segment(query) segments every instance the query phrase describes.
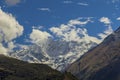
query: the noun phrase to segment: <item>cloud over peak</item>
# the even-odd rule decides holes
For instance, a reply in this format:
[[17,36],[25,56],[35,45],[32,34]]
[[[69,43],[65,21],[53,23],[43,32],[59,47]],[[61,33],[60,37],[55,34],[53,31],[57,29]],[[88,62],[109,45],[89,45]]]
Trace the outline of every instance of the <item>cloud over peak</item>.
[[110,19],[107,17],[103,17],[98,20],[103,23],[104,23],[107,28],[106,29],[103,33],[99,33],[98,35],[102,40],[113,32],[113,30],[111,24],[112,23]]
[[81,28],[82,27],[77,27],[77,25],[82,26],[88,24],[90,22],[92,22],[91,18],[86,18],[86,20],[85,21],[81,21],[81,19],[75,19],[71,20],[65,25],[66,24],[62,24],[58,27],[51,27],[50,30],[54,35],[55,33],[55,36],[63,40],[68,41],[75,41],[79,42],[84,41],[88,42],[93,41],[97,43],[100,43],[101,40],[97,39],[96,37],[90,36],[88,35],[87,31],[88,30],[83,27]]
[[37,43],[35,44],[42,43],[46,42],[49,38],[50,37],[52,37],[48,32],[39,30],[37,29],[33,29],[31,35],[30,33],[30,38],[32,42],[33,43]]
[[111,24],[111,20],[110,19],[106,17],[102,17],[101,19],[100,17],[100,22],[102,22],[107,25],[107,24]]
[[[32,33],[30,34],[30,38],[33,42],[34,40],[34,43],[42,43],[47,40],[48,40],[49,37],[52,37],[52,39],[56,39],[66,41],[68,42],[73,41],[79,42],[83,41],[90,42],[90,41],[94,42],[98,44],[106,37],[113,32],[113,29],[112,28],[110,19],[106,17],[102,17],[98,20],[101,20],[99,21],[105,24],[106,29],[102,32],[97,35],[97,37],[91,36],[89,35],[87,29],[83,26],[85,26],[90,23],[91,23],[95,22],[91,19],[94,19],[90,17],[86,18],[80,18],[69,20],[67,24],[61,24],[60,26],[54,27],[49,28],[50,32],[42,31],[37,29],[33,29]],[[51,33],[53,34],[50,34]]]

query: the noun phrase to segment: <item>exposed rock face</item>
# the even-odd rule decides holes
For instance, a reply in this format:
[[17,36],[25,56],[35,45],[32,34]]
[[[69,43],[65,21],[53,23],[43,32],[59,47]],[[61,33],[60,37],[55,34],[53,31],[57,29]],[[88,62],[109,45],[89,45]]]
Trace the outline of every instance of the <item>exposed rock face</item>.
[[67,71],[70,72],[79,78],[79,80],[120,80],[120,28],[117,29],[117,30],[106,38],[105,39],[101,44],[89,51],[85,54],[79,59],[68,67]]
[[66,67],[67,66],[75,61],[82,55],[90,49],[97,45],[98,44],[92,41],[83,40],[79,42],[73,41],[69,42],[63,41],[59,41],[49,40],[51,41],[47,41],[44,45],[31,45],[26,47],[28,48],[20,50],[19,50],[15,52],[10,53],[9,56],[25,61],[32,63],[39,63],[46,64],[53,68],[54,69],[56,69],[60,71],[63,71]]

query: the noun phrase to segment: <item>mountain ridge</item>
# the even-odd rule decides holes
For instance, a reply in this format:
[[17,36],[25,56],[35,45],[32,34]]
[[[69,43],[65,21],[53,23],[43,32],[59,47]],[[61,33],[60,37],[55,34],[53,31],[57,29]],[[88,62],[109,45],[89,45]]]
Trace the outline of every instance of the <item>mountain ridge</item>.
[[50,42],[48,42],[41,46],[42,45],[35,45],[27,46],[27,48],[25,49],[19,50],[15,52],[13,52],[7,55],[24,61],[27,61],[33,63],[41,63],[46,64],[53,68],[54,69],[56,69],[62,71],[70,64],[76,60],[82,55],[86,52],[91,48],[97,45],[97,43],[91,41],[85,42],[87,41],[77,42],[73,41],[69,42],[63,41],[51,41],[50,39]]
[[55,70],[44,64],[40,64],[30,63],[18,60],[19,59],[16,59],[2,55],[0,55],[0,80],[77,80],[77,78],[72,75],[71,74],[66,72],[64,73],[58,72],[60,71]]
[[[119,80],[120,78],[116,78],[120,76],[120,71],[118,67],[120,67],[120,65],[118,65],[120,58],[120,53],[119,55],[120,49],[120,28],[117,29],[117,30],[107,37],[105,38],[103,42],[94,48],[90,50],[86,53],[80,58],[72,64],[70,65],[72,66],[68,67],[67,71],[70,72],[79,78],[79,80],[107,80],[105,79],[114,80]],[[116,75],[115,77],[112,73],[115,73]],[[107,75],[112,75],[110,76]]]

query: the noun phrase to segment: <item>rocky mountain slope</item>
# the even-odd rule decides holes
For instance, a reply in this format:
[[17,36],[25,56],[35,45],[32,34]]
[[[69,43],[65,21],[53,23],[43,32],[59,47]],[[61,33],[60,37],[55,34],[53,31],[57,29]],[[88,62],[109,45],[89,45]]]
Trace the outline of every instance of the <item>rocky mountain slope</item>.
[[92,41],[89,41],[83,40],[79,42],[75,41],[68,42],[64,41],[60,40],[62,41],[56,40],[58,41],[50,40],[45,43],[43,44],[38,45],[40,44],[36,45],[35,44],[33,45],[27,46],[27,48],[20,50],[19,50],[15,52],[10,53],[9,56],[25,61],[33,63],[41,63],[46,64],[50,66],[55,69],[60,70],[64,70],[66,67],[67,66],[78,59],[78,58],[86,52],[93,47],[97,45],[98,44]]
[[25,62],[12,58],[1,55],[0,56],[0,80],[77,80],[76,78],[69,73],[65,72],[66,73],[62,73],[56,70],[52,69],[48,66],[43,64],[32,64]]
[[120,80],[120,28],[118,29],[113,33],[106,38],[101,44],[94,48],[89,51],[76,61],[70,66],[69,67],[67,70],[69,72],[70,72],[79,78],[79,80]]

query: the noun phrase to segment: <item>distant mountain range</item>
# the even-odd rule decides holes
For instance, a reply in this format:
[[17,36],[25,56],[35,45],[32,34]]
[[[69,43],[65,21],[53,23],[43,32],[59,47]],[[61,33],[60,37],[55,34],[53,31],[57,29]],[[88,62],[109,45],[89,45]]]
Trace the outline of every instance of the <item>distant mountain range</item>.
[[0,55],[0,80],[77,80],[77,78],[76,78],[72,75],[71,74],[66,72],[64,73],[62,73],[49,67],[49,66],[42,64],[34,64],[26,62],[21,61],[10,57],[5,57],[7,56]]
[[63,70],[69,65],[75,61],[82,55],[90,49],[97,45],[98,44],[92,41],[84,40],[83,40],[79,42],[75,41],[67,42],[68,41],[59,40],[61,41],[57,40],[58,41],[53,40],[49,40],[43,44],[37,45],[33,44],[35,45],[26,46],[28,47],[21,50],[18,50],[9,54],[9,56],[25,61],[33,63],[41,63],[46,64],[50,66],[55,69],[60,70],[60,71]]
[[117,29],[117,30],[106,38],[105,39],[103,42],[96,47],[90,50],[81,57],[67,68],[67,71],[70,72],[79,78],[79,80],[120,80],[120,28]]
[[[90,41],[86,42],[87,41],[77,42],[53,41],[52,40],[42,45],[32,45],[28,46],[24,49],[11,53],[7,54],[10,56],[8,57],[1,55],[0,56],[0,79],[3,80],[77,80],[77,78],[80,80],[120,80],[120,34],[120,28],[117,29],[117,30],[107,37],[105,38],[103,42],[98,45],[94,42]],[[66,72],[62,73],[54,69],[62,70],[60,71],[64,70]],[[21,62],[20,60],[24,60],[22,61]],[[52,68],[48,67],[51,66]],[[15,59],[13,58],[18,58],[16,59]],[[19,60],[17,60],[17,59],[21,59]],[[28,61],[26,62],[24,62],[24,61]],[[32,63],[28,63],[28,62],[30,62]]]

